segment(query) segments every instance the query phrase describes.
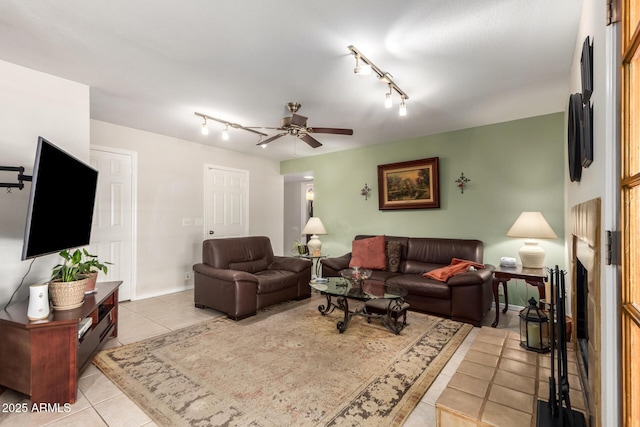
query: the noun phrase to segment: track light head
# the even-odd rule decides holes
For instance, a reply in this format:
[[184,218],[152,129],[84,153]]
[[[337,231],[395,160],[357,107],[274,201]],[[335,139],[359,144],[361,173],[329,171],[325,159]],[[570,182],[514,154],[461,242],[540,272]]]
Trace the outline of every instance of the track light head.
[[392,97],[392,88],[390,83],[389,86],[389,92],[385,94],[385,98],[384,105],[386,109],[391,108],[393,104]]
[[357,75],[361,76],[366,75],[370,75],[372,70],[371,65],[363,61],[360,63],[361,59],[359,55],[356,55],[356,66],[354,69],[354,73]]
[[407,115],[406,101],[406,97],[402,97],[401,102],[399,109],[399,116],[401,116],[402,117]]
[[386,93],[385,95],[385,99],[384,104],[385,108],[391,108],[393,104],[392,97],[390,93]]

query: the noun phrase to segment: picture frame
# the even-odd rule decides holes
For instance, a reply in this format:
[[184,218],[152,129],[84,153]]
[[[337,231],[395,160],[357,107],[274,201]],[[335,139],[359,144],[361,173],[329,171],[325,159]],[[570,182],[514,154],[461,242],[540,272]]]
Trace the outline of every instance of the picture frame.
[[378,167],[379,210],[421,209],[440,208],[438,157],[380,165]]

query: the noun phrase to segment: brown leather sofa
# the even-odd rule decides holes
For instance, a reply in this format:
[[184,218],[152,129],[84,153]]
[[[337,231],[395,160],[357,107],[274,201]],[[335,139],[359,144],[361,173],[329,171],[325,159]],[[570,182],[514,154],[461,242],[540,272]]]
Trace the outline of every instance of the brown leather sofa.
[[[451,277],[446,283],[422,277],[422,273],[448,266],[454,257],[483,264],[483,243],[478,240],[403,237],[385,236],[385,242],[394,241],[401,243],[400,256],[397,271],[381,270],[373,270],[371,280],[376,280],[407,289],[408,294],[404,300],[410,304],[410,309],[435,314],[479,326],[491,306],[493,295],[492,284],[494,265],[484,264],[485,268],[458,274]],[[339,276],[339,271],[349,267],[351,252],[340,257],[321,259],[323,277]],[[376,236],[359,235],[354,238],[357,240]]]
[[292,299],[303,299],[311,296],[310,284],[312,263],[306,259],[289,257],[274,256],[269,238],[264,236],[211,239],[203,241],[202,263],[193,265],[195,273],[194,301],[197,308],[209,307],[225,313],[231,318],[236,320],[255,315],[258,309],[280,302]]

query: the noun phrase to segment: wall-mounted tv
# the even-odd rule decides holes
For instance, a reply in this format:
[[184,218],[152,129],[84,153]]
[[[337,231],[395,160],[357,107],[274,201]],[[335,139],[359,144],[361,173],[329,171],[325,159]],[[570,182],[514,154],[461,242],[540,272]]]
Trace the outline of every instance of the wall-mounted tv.
[[39,137],[34,165],[25,232],[22,256],[23,260],[89,244],[97,185],[98,171],[87,164],[66,152],[42,137]]

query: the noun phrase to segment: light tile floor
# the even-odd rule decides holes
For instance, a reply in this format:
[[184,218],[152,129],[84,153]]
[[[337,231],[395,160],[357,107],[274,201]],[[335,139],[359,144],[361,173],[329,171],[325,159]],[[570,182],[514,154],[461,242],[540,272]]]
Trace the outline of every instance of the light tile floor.
[[[28,397],[9,389],[0,395],[0,422],[0,426],[38,427],[42,426],[55,427],[120,427],[155,426],[155,423],[94,366],[90,365],[82,374],[79,382],[77,402],[71,406],[69,412],[44,412],[10,413],[1,411],[10,404],[28,403]],[[194,307],[192,290],[141,300],[120,303],[118,337],[110,340],[105,344],[105,348],[118,346],[138,341],[202,322],[221,314],[211,309],[202,310]],[[457,369],[480,329],[474,328],[447,364],[405,423],[407,427],[428,427],[436,425],[435,402],[445,388]],[[501,313],[499,328],[518,332],[519,322],[518,312],[509,310],[505,315]],[[495,313],[492,308],[485,318],[483,324],[487,326],[493,322]]]

